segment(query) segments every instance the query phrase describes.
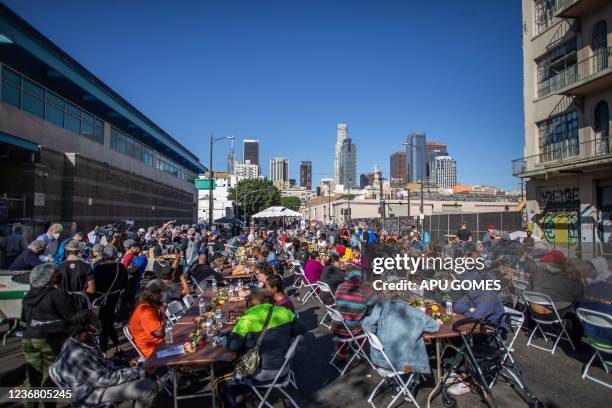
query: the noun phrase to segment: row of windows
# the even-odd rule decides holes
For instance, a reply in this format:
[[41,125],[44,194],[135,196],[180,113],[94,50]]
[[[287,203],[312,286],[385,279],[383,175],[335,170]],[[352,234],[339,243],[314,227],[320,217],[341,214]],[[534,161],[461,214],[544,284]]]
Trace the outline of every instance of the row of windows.
[[555,9],[555,0],[537,0],[534,5],[535,9],[534,18],[535,16],[535,35],[536,35],[544,31],[552,25],[554,17]]
[[163,157],[158,157],[156,167],[158,170],[163,171],[169,173],[178,178],[189,182],[193,182],[195,178],[195,174],[186,170],[182,167],[167,159]]
[[152,150],[134,139],[115,128],[112,126],[110,136],[110,149],[126,155],[142,162],[149,166],[153,166],[153,154]]
[[577,69],[577,44],[575,39],[552,50],[540,59],[537,63],[538,97],[544,96],[576,81]]
[[97,118],[61,97],[32,81],[6,66],[2,66],[2,101],[15,107],[21,109],[66,129],[84,136],[100,144],[104,144],[104,128],[103,121]]
[[[56,125],[84,136],[100,144],[104,144],[104,122],[65,99],[32,81],[19,73],[3,65],[1,72],[1,100],[6,103],[35,115]],[[115,151],[126,155],[142,162],[149,166],[153,166],[153,154],[152,150],[124,133],[111,127],[110,148]],[[157,161],[156,169],[172,174],[178,178],[191,182],[195,179],[195,174],[167,159],[159,157]]]

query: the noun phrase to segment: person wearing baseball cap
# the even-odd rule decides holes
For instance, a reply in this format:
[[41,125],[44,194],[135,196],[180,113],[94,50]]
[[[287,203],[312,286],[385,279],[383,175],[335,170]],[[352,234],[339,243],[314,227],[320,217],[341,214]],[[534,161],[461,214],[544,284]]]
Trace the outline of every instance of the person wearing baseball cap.
[[493,239],[493,233],[494,229],[495,229],[493,224],[488,224],[487,227],[487,232],[485,232],[482,239],[483,243],[486,243]]
[[128,327],[134,339],[135,345],[146,358],[152,355],[157,345],[164,339],[165,333],[165,322],[163,318],[166,308],[163,302],[164,291],[168,289],[165,283],[160,279],[154,279],[149,282],[129,320]]
[[[58,269],[61,277],[61,282],[60,287],[65,291],[69,293],[82,293],[95,294],[95,289],[94,278],[91,267],[88,263],[84,262],[79,256],[79,252],[82,250],[83,246],[82,242],[75,240],[70,240],[64,247],[64,251],[66,255],[66,259],[60,265]],[[86,303],[81,295],[77,295],[79,300],[78,303],[86,308]]]

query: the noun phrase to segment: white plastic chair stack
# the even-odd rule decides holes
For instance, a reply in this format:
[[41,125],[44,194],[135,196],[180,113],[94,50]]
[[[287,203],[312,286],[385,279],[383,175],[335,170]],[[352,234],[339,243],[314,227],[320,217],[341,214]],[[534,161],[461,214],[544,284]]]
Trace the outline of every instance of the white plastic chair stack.
[[[565,323],[559,314],[554,304],[548,295],[541,293],[529,291],[524,291],[523,296],[524,300],[530,312],[532,319],[536,324],[536,328],[532,332],[527,342],[527,346],[531,346],[554,354],[557,346],[561,339],[567,340],[570,344],[574,351],[575,349],[574,345],[565,327]],[[545,307],[549,309],[553,312],[550,319],[543,319],[535,315],[532,311],[530,304],[537,304]],[[536,332],[540,332],[545,341],[548,342],[548,337],[555,340],[552,348],[547,348],[531,343]],[[558,325],[559,329],[557,333],[546,331],[544,330],[543,326],[552,326],[554,325]]]
[[368,403],[375,408],[376,406],[373,401],[374,398],[378,390],[386,380],[393,379],[399,391],[394,396],[391,402],[386,407],[391,407],[399,397],[403,395],[411,400],[415,405],[418,408],[419,406],[415,398],[409,388],[412,383],[415,374],[411,374],[405,382],[400,373],[395,369],[385,352],[382,344],[378,338],[374,333],[366,332],[371,348],[380,352],[390,368],[375,367],[375,369],[381,378],[380,382],[376,386],[368,399]]
[[[591,341],[587,336],[587,341],[594,350],[594,353],[583,369],[582,374],[583,379],[587,378],[599,384],[600,384],[612,389],[612,384],[587,374],[596,357],[598,357],[603,367],[604,371],[608,374],[610,374],[609,367],[612,367],[612,360],[606,360],[602,354],[609,356],[612,356],[612,349],[603,347],[595,342]],[[584,323],[604,329],[608,331],[612,330],[612,316],[607,314],[582,308],[578,308],[577,313],[578,317],[584,325]]]
[[[294,356],[298,344],[302,337],[303,336],[299,336],[294,339],[285,355],[285,359],[282,366],[278,371],[274,379],[269,384],[255,385],[256,386],[250,385],[251,388],[260,400],[258,408],[262,408],[264,404],[269,408],[275,408],[267,400],[272,390],[277,389],[288,399],[295,408],[300,408],[293,399],[284,389],[287,385],[292,384],[297,390],[297,386],[295,383],[295,377],[291,369],[287,370],[287,367]],[[258,389],[265,389],[266,391],[263,397]],[[279,382],[280,378],[284,374],[282,381]]]
[[[339,311],[329,306],[325,306],[332,320],[332,321],[343,326],[345,331],[348,333],[348,337],[335,337],[334,341],[338,342],[339,346],[333,355],[329,363],[340,372],[340,376],[344,374],[355,358],[365,358],[371,366],[376,369],[365,352],[364,347],[367,340],[367,336],[365,333],[355,336],[350,330]],[[346,348],[353,354],[343,368],[340,368],[335,361],[340,352]]]

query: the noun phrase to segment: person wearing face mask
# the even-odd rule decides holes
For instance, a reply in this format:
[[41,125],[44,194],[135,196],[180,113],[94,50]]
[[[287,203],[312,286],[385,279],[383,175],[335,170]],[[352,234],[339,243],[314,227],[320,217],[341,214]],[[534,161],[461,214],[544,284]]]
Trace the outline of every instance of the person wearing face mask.
[[59,289],[59,274],[51,262],[35,266],[29,276],[31,289],[24,297],[23,304],[22,318],[26,323],[26,328],[23,334],[22,348],[26,362],[26,378],[24,386],[29,387],[38,387],[50,385],[48,379],[48,367],[56,358],[64,341],[68,336],[67,323],[77,310],[70,297],[67,293]]
[[164,292],[168,289],[162,280],[158,279],[154,279],[148,283],[144,292],[141,296],[137,305],[129,320],[128,327],[134,339],[134,343],[141,353],[147,358],[152,355],[157,345],[164,340],[165,332],[165,322],[163,318],[165,312],[166,306],[163,302]]
[[77,232],[74,236],[66,239],[59,245],[56,255],[54,259],[54,264],[56,268],[65,260],[66,256],[66,252],[65,248],[68,243],[72,241],[82,242],[85,237],[85,233],[81,232]]
[[49,228],[46,233],[39,236],[36,240],[43,240],[46,244],[45,250],[43,252],[40,256],[41,262],[48,262],[52,261],[55,257],[58,250],[59,242],[59,237],[63,230],[62,224],[52,224]]
[[141,408],[148,407],[152,405],[158,392],[157,384],[153,381],[145,378],[146,372],[139,366],[119,368],[110,361],[106,359],[97,344],[96,337],[100,332],[102,325],[96,314],[89,310],[78,312],[70,321],[70,337],[66,340],[58,359],[50,366],[59,387],[72,390],[72,404],[76,406],[96,406],[115,402],[132,401],[134,407]]
[[10,266],[10,270],[16,271],[23,270],[29,270],[33,268],[38,265],[44,263],[40,260],[40,256],[43,252],[45,248],[46,244],[43,240],[34,240],[28,247],[27,249],[17,256]]

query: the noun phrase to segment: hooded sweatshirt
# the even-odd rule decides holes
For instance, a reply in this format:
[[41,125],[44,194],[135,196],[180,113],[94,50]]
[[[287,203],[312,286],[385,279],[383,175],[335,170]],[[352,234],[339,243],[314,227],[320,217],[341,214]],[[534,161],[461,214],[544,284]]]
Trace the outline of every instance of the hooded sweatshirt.
[[23,337],[29,339],[47,339],[51,337],[60,337],[67,336],[66,322],[77,312],[77,310],[71,299],[70,295],[59,289],[50,287],[39,287],[37,288],[32,288],[25,296],[23,300],[23,319],[27,324]]

